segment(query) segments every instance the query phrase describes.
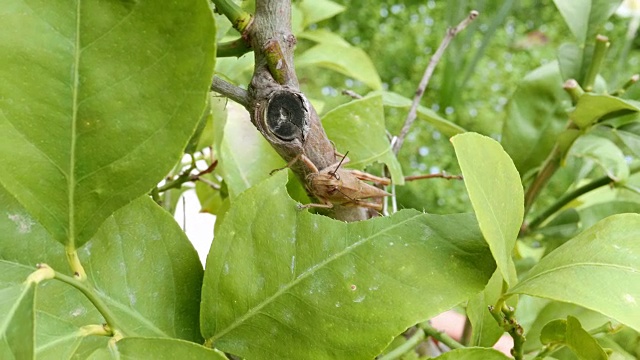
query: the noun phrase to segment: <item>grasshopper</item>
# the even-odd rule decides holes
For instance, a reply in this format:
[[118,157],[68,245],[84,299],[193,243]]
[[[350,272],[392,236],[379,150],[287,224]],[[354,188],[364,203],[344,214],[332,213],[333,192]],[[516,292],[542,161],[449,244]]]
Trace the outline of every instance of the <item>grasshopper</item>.
[[299,155],[291,161],[285,168],[300,160],[312,171],[306,178],[307,188],[321,203],[316,203],[301,205],[300,209],[312,207],[323,208],[331,208],[335,205],[364,207],[381,210],[381,205],[376,203],[364,201],[365,199],[376,198],[380,198],[392,195],[387,192],[364,182],[369,181],[383,185],[389,185],[391,181],[387,178],[378,177],[368,173],[352,169],[341,168],[341,165],[349,161],[348,157],[335,153],[343,158],[338,162],[319,171],[314,163],[307,157],[303,154]]

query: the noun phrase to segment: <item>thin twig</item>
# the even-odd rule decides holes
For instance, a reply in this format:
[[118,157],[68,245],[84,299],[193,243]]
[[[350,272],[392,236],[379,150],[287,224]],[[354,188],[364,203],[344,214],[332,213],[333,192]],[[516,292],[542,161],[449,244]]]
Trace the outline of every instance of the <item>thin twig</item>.
[[249,103],[249,99],[247,91],[220,78],[217,76],[215,76],[211,86],[211,90],[215,91],[238,103],[248,109]]
[[362,99],[363,97],[363,96],[351,90],[346,89],[342,91],[342,94],[350,97],[354,99]]
[[426,322],[420,323],[419,327],[423,329],[426,335],[429,336],[446,345],[451,349],[459,349],[464,348],[464,346],[451,337],[445,333],[438,330],[432,326],[430,324],[427,320]]
[[405,181],[411,181],[425,179],[440,178],[448,180],[463,180],[463,176],[461,175],[450,175],[446,173],[442,172],[444,173],[433,173],[435,174],[418,175],[408,176],[404,177]]
[[432,57],[427,67],[414,97],[413,102],[401,131],[393,147],[393,152],[397,155],[404,141],[404,140],[417,116],[417,108],[433,74],[434,70],[452,39],[461,31],[465,29],[480,13],[474,10],[469,13],[469,15],[456,26],[448,29],[446,34],[437,50]]
[[394,360],[399,358],[413,350],[417,345],[425,339],[425,334],[424,329],[418,328],[416,332],[408,339],[402,344],[388,353],[384,355],[379,357],[378,360]]

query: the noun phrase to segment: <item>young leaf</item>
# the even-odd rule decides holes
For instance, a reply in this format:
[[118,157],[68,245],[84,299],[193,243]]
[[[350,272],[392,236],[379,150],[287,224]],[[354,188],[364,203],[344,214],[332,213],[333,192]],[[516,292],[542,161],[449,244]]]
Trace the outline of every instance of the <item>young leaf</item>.
[[298,5],[304,16],[303,28],[323,20],[328,19],[344,11],[346,8],[338,3],[328,0],[303,0]]
[[580,359],[589,360],[607,360],[608,356],[595,339],[586,331],[582,327],[578,319],[572,316],[568,316],[566,320],[554,320],[547,324],[541,331],[540,340],[542,344],[563,344],[570,348],[572,352],[576,354]]
[[597,166],[601,168],[610,179],[617,182],[624,182],[629,176],[629,168],[625,156],[615,143],[605,138],[593,135],[585,135],[576,140],[569,153],[569,155],[593,161]]
[[507,360],[511,359],[511,358],[498,351],[494,349],[486,348],[468,347],[470,348],[459,349],[453,350],[445,353],[435,358],[434,360]]
[[167,3],[149,2],[40,2],[31,6],[22,1],[8,0],[0,13],[0,89],[3,99],[0,105],[0,182],[55,239],[73,249],[87,242],[104,220],[116,210],[151,189],[174,165],[192,134],[203,110],[213,71],[215,43],[211,38],[215,28],[209,6],[205,0],[192,0]]
[[[418,118],[426,121],[439,131],[448,137],[451,137],[458,134],[466,132],[462,127],[443,118],[434,111],[430,109],[420,105],[417,110],[417,116]],[[401,108],[409,110],[412,104],[412,100],[394,92],[384,91],[375,91],[368,94],[367,96],[375,96],[381,94],[383,99],[384,106],[397,108]]]
[[565,129],[567,121],[565,100],[569,99],[568,95],[562,89],[562,80],[557,63],[552,62],[538,68],[525,76],[507,105],[507,115],[504,122],[503,133],[501,142],[505,150],[511,157],[518,170],[523,176],[533,169],[539,167],[552,149],[559,134]]
[[594,39],[600,28],[613,13],[622,0],[553,0],[556,6],[562,15],[569,28],[577,40],[579,44],[583,44],[589,40]]
[[34,307],[37,282],[24,282],[34,269],[11,262],[0,260],[0,273],[4,276],[0,277],[0,359],[34,359],[34,320],[35,312]]
[[369,359],[379,354],[394,337],[408,327],[455,305],[482,289],[495,269],[495,265],[471,215],[436,216],[409,210],[400,211],[392,216],[353,223],[345,223],[297,209],[285,191],[286,173],[279,173],[240,195],[232,205],[218,231],[207,261],[202,297],[201,316],[202,332],[210,346],[247,358],[258,358]]
[[598,94],[584,93],[579,99],[574,110],[569,114],[569,118],[580,128],[586,128],[607,117],[617,116],[640,111],[640,103],[632,100],[623,99],[609,95],[603,94]]
[[394,183],[400,185],[404,184],[404,180],[399,162],[393,153],[385,132],[384,113],[382,99],[379,95],[349,102],[330,111],[321,120],[329,138],[335,143],[337,150],[344,153],[348,150],[351,161],[345,166],[362,170],[366,166],[378,161],[385,163],[388,167]]
[[454,136],[451,141],[455,149],[462,172],[467,190],[481,230],[490,247],[499,269],[504,280],[511,286],[515,285],[517,279],[511,254],[523,220],[524,212],[524,194],[519,175],[512,161],[499,143],[492,139],[475,133],[466,133]]
[[[350,46],[346,47],[327,43],[321,43],[307,50],[298,56],[295,63],[298,68],[313,66],[320,66],[346,75],[362,82],[374,90],[378,90],[382,88],[381,80],[372,61],[369,57],[362,49]],[[339,53],[341,56],[334,56]]]
[[504,331],[497,323],[489,311],[488,306],[495,304],[498,299],[502,294],[502,289],[503,279],[498,269],[492,276],[484,290],[471,298],[468,303],[466,308],[466,312],[470,322],[472,331],[470,345],[475,346],[491,347],[497,342],[504,333]]
[[558,248],[542,259],[509,293],[514,294],[525,294],[577,304],[599,312],[640,331],[640,308],[637,304],[640,298],[640,245],[637,240],[640,236],[640,214],[618,214],[610,217],[599,222],[584,232]]

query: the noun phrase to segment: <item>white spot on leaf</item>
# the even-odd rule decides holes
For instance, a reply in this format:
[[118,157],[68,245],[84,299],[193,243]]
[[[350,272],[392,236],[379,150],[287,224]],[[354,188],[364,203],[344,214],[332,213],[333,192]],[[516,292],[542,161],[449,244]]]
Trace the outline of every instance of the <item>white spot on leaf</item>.
[[359,296],[352,301],[355,303],[361,303],[366,297],[365,295],[361,295]]
[[634,297],[630,294],[625,294],[623,297],[626,303],[632,304],[636,305],[636,301]]
[[21,234],[26,234],[31,232],[31,228],[36,223],[29,217],[24,215],[18,214],[7,214],[7,217],[16,224],[16,231]]

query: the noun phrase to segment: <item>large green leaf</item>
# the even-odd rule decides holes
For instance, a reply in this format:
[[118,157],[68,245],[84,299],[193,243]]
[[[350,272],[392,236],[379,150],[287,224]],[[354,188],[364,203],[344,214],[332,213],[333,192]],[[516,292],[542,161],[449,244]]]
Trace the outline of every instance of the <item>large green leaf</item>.
[[467,190],[481,230],[490,247],[499,269],[503,278],[512,287],[517,281],[514,265],[511,254],[523,220],[524,212],[524,194],[519,175],[512,161],[499,143],[492,139],[475,133],[464,133],[451,138],[461,168]]
[[443,354],[435,358],[435,360],[507,360],[511,358],[498,351],[494,349],[486,348],[482,348],[468,347],[470,348],[459,349],[453,350],[449,352]]
[[[448,137],[451,137],[460,133],[466,132],[466,130],[459,126],[443,118],[434,111],[421,105],[417,109],[417,118],[424,120],[430,124],[436,129]],[[412,100],[394,92],[384,91],[374,91],[367,95],[369,96],[382,95],[383,101],[385,106],[397,108],[410,109],[412,102]]]
[[90,239],[103,221],[116,210],[151,189],[175,164],[200,119],[213,72],[215,43],[210,37],[216,32],[207,0],[193,0],[163,3],[148,1],[85,2],[81,1],[7,0],[0,7],[0,165],[0,182],[56,240],[72,248],[80,246]]
[[25,282],[31,272],[35,270],[11,262],[0,260],[0,294],[0,359],[34,359],[34,319],[35,313],[34,308],[37,282]]
[[[108,218],[92,239],[79,250],[79,256],[87,272],[88,280],[96,289],[97,294],[109,307],[127,335],[181,338],[192,341],[201,341],[198,324],[200,293],[203,272],[198,256],[189,241],[170,215],[159,207],[146,195],[119,210]],[[37,314],[37,349],[39,358],[61,359],[69,353],[84,359],[89,352],[107,345],[106,338],[89,336],[80,329],[87,324],[103,324],[104,320],[90,302],[75,288],[54,280],[43,283],[38,291]],[[8,218],[0,217],[0,229],[17,229],[11,234],[0,233],[0,259],[31,266],[39,262],[59,265],[58,271],[63,272],[67,266],[63,249],[36,223],[32,224],[27,234],[21,234],[19,224]],[[12,214],[23,214],[16,201],[7,204]]]
[[504,148],[511,157],[521,175],[525,176],[528,172],[540,166],[553,147],[559,134],[565,129],[567,120],[564,101],[569,99],[567,95],[562,88],[562,80],[557,63],[553,62],[542,66],[525,76],[510,100],[507,107],[507,114],[504,124],[501,142]]
[[495,265],[472,216],[466,214],[442,216],[425,214],[411,210],[400,211],[392,216],[353,223],[345,223],[297,209],[295,202],[288,198],[285,187],[286,173],[278,174],[241,194],[232,205],[217,233],[207,261],[201,310],[201,327],[208,344],[227,352],[254,359],[295,358],[330,359],[340,358],[369,359],[379,354],[394,337],[413,324],[442,312],[481,290],[495,269]]
[[295,63],[298,68],[313,66],[320,66],[346,75],[362,82],[374,90],[378,90],[382,88],[382,84],[379,76],[373,63],[369,57],[362,49],[350,46],[344,46],[327,43],[321,43],[309,49],[298,56]]
[[627,113],[640,111],[640,103],[632,100],[628,100],[604,94],[598,94],[584,93],[579,99],[574,110],[569,114],[569,118],[580,128],[585,128],[603,119],[614,116],[623,115]]
[[513,294],[520,293],[572,303],[597,311],[640,331],[640,308],[637,304],[640,298],[640,241],[640,214],[622,214],[612,216],[599,222],[584,232],[558,248],[540,261],[509,293]]
[[566,320],[558,319],[547,324],[541,331],[540,339],[543,344],[562,344],[568,347],[577,355],[579,359],[586,360],[607,360],[608,356],[598,343],[587,331],[583,329],[578,319],[572,316],[568,316]]
[[219,351],[206,348],[201,345],[181,340],[161,338],[125,338],[117,342],[114,350],[108,349],[101,349],[92,354],[88,359],[95,360],[108,360],[112,359],[131,360],[145,359],[164,360],[187,359],[210,360],[227,360],[227,357]]
[[404,180],[399,162],[393,153],[391,146],[387,138],[385,129],[383,104],[381,96],[375,96],[352,101],[336,108],[327,113],[322,119],[323,126],[329,138],[335,143],[337,150],[343,153],[349,152],[350,162],[345,166],[362,170],[367,166],[377,161],[383,162],[389,169],[393,182],[399,185],[404,184]]

